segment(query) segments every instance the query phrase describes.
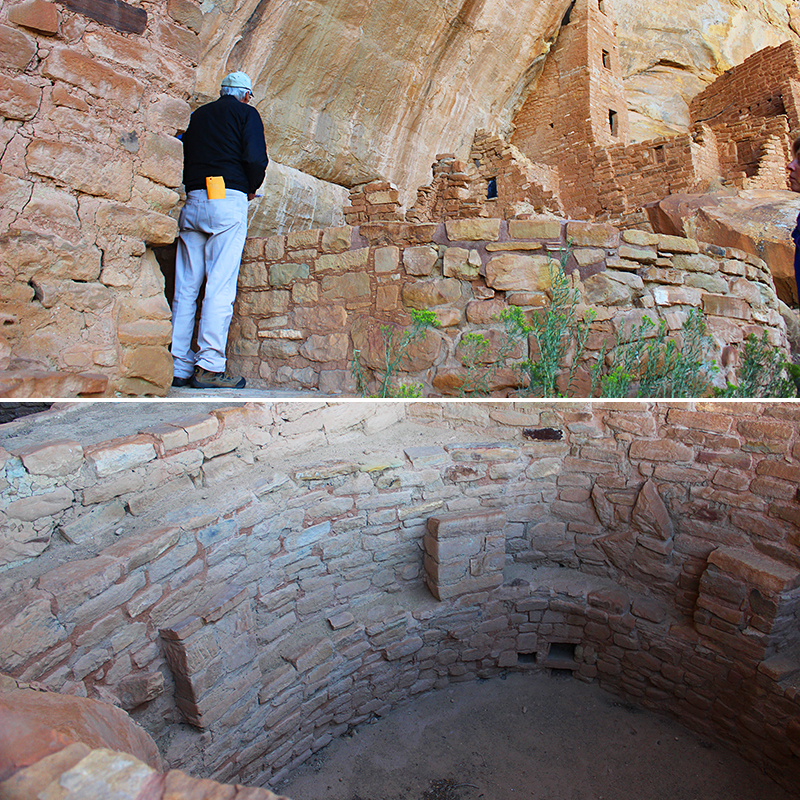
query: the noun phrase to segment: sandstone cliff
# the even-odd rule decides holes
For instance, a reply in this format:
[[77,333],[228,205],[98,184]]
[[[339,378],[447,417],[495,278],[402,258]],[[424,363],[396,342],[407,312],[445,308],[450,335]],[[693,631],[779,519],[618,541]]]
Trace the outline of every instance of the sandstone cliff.
[[[465,157],[476,127],[508,131],[516,110],[535,85],[544,60],[559,31],[569,0],[469,0],[403,3],[387,0],[270,3],[266,0],[219,0],[215,6],[206,1],[197,85],[198,98],[214,95],[220,78],[230,69],[243,69],[255,77],[257,105],[266,122],[271,151],[281,163],[346,187],[379,174],[397,183],[407,201],[415,187],[428,182],[435,154],[453,150]],[[686,129],[689,99],[725,70],[760,49],[796,36],[791,26],[792,0],[715,0],[639,3],[632,0],[616,0],[609,10],[615,12],[633,139],[640,140]]]

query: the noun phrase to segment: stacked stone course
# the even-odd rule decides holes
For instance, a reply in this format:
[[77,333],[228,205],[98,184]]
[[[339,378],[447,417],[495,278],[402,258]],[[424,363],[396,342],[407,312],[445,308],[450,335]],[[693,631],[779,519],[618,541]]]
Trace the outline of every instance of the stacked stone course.
[[[530,215],[528,219],[461,219],[438,223],[379,222],[247,241],[239,282],[239,292],[229,340],[232,368],[273,385],[352,394],[357,390],[349,368],[355,350],[366,370],[379,370],[384,362],[382,324],[398,330],[411,323],[410,310],[431,309],[442,325],[412,347],[399,369],[401,380],[422,384],[425,395],[458,394],[466,378],[461,342],[469,332],[483,333],[496,349],[504,334],[499,314],[509,306],[521,307],[529,317],[547,302],[551,263],[570,242],[573,249],[567,265],[579,294],[579,313],[595,310],[588,347],[578,370],[579,391],[589,393],[589,370],[605,344],[613,349],[617,334],[649,317],[653,335],[662,319],[671,333],[678,332],[690,309],[703,309],[715,344],[714,357],[740,344],[748,334],[766,331],[771,345],[786,348],[785,325],[779,312],[773,281],[764,262],[741,251],[638,230],[619,231],[611,226]],[[494,373],[491,390],[505,393],[519,387],[520,376],[505,366]],[[716,381],[735,380],[735,364],[728,360]],[[529,342],[513,358],[522,360],[534,351]]]
[[[732,746],[792,791],[800,787],[800,676],[795,619],[800,597],[800,515],[795,491],[800,474],[800,417],[792,404],[665,403],[631,404],[309,404],[245,405],[175,420],[127,437],[84,447],[78,442],[53,442],[3,451],[5,568],[0,575],[0,670],[63,692],[100,697],[125,706],[161,745],[167,760],[214,780],[273,785],[337,736],[407,700],[455,681],[492,677],[506,670],[565,669]],[[319,458],[331,441],[337,442],[336,458]],[[184,720],[198,731],[177,733]]]
[[203,14],[192,1],[134,5],[118,0],[95,3],[25,1],[5,4],[0,16],[0,46],[4,87],[0,101],[0,258],[2,262],[3,330],[0,340],[0,384],[3,396],[38,396],[165,393],[172,367],[168,349],[171,332],[163,278],[150,246],[172,243],[178,228],[172,215],[182,178],[182,145],[175,135],[187,127],[199,45],[197,17]]

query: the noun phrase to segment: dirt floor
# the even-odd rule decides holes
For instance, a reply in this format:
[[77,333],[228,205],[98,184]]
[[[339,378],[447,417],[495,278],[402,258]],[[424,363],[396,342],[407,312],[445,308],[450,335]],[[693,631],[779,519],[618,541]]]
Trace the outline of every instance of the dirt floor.
[[511,674],[506,678],[458,684],[398,709],[377,722],[360,726],[354,733],[330,744],[274,790],[297,800],[543,800],[790,800],[791,796],[754,767],[718,745],[706,741],[670,720],[638,709],[593,685],[587,685],[567,676]]

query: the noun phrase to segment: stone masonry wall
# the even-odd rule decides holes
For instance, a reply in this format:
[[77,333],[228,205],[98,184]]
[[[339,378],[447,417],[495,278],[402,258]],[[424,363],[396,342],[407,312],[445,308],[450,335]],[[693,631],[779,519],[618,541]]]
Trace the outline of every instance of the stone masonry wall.
[[690,104],[690,116],[693,121],[712,121],[715,127],[736,123],[744,117],[771,117],[788,113],[790,130],[800,127],[800,120],[793,102],[785,103],[783,97],[784,91],[790,98],[794,96],[789,82],[800,79],[800,45],[793,41],[788,41],[779,46],[764,48],[748,58],[741,64],[725,72],[708,87],[693,98]]
[[[748,333],[766,330],[773,345],[786,347],[785,332],[770,274],[763,261],[742,252],[679,238],[628,230],[621,233],[612,226],[538,217],[531,219],[468,219],[426,224],[388,222],[298,233],[248,241],[240,274],[238,299],[228,342],[232,369],[275,386],[314,388],[326,393],[356,393],[349,365],[356,348],[368,375],[380,370],[384,360],[381,325],[407,326],[411,309],[432,309],[442,326],[427,333],[400,366],[400,381],[422,383],[424,395],[458,394],[466,378],[462,340],[469,331],[485,334],[493,349],[486,359],[494,358],[503,335],[499,314],[509,306],[520,306],[530,318],[547,300],[551,262],[570,239],[573,249],[566,271],[577,271],[581,314],[591,308],[596,312],[586,353],[577,371],[578,392],[585,397],[590,389],[589,372],[605,342],[612,349],[619,332],[649,316],[653,335],[661,319],[672,333],[679,330],[690,308],[702,309],[715,342],[715,357],[725,352],[725,365],[715,379],[722,384],[735,376],[732,350]],[[500,393],[517,389],[522,378],[508,366],[501,365],[491,378],[491,390]],[[533,352],[531,343],[522,343],[513,359],[525,359]]]
[[792,791],[800,787],[800,668],[796,614],[800,598],[800,415],[792,403],[691,403],[250,404],[177,419],[121,439],[84,446],[78,441],[52,441],[2,452],[5,568],[0,573],[0,670],[63,692],[102,698],[123,706],[155,738],[168,764],[217,780],[271,785],[337,736],[407,700],[455,681],[492,677],[510,669],[564,669],[730,745]]
[[0,367],[4,392],[21,392],[30,385],[38,396],[59,395],[64,372],[72,375],[68,394],[163,394],[171,376],[170,319],[161,273],[149,245],[171,243],[178,231],[173,212],[182,178],[182,145],[175,135],[187,127],[190,110],[187,100],[193,89],[202,11],[192,0],[131,3],[113,0],[90,4],[69,0],[5,2],[0,10],[0,48],[4,88],[0,94],[0,288],[3,299]]

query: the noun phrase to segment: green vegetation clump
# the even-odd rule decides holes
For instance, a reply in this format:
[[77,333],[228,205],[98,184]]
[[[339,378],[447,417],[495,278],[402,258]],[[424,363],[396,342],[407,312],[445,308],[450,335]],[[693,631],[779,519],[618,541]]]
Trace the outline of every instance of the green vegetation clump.
[[[393,386],[393,379],[399,365],[412,343],[418,341],[424,337],[429,329],[440,325],[435,313],[429,310],[412,310],[410,314],[412,321],[411,326],[404,330],[390,324],[381,324],[383,366],[379,373],[379,388],[377,393],[370,396],[380,398],[411,398],[422,397],[423,384],[402,384],[398,386]],[[351,372],[356,382],[358,392],[363,396],[368,396],[367,379],[361,360],[361,350],[354,349],[351,361]]]

